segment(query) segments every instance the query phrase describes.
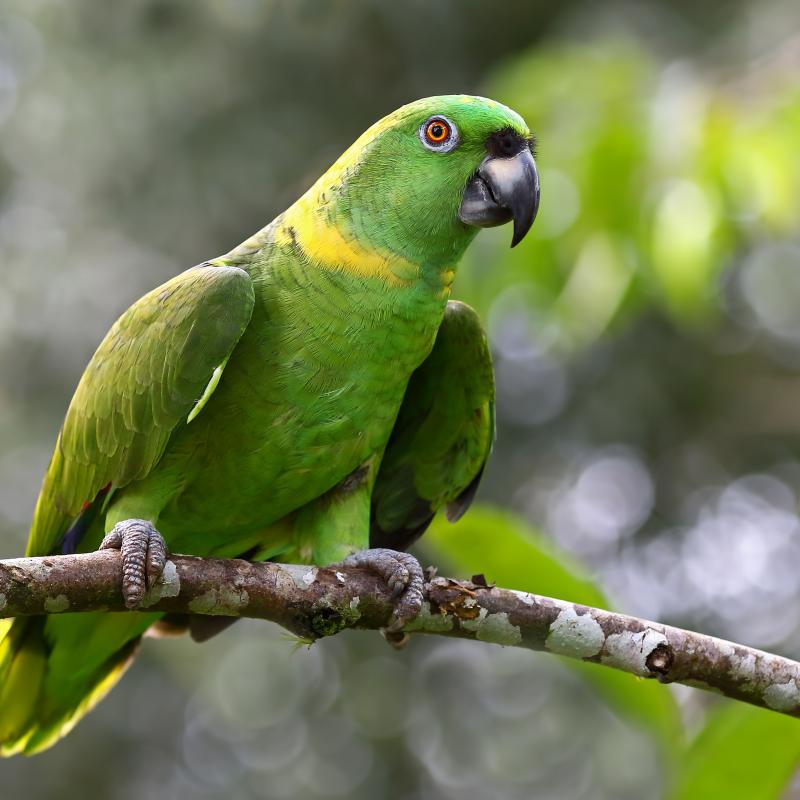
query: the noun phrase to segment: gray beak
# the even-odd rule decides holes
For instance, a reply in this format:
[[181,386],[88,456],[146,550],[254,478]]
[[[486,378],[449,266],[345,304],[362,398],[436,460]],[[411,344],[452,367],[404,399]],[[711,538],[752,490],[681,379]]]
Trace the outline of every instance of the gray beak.
[[531,150],[526,147],[511,157],[487,156],[483,161],[465,189],[458,216],[464,224],[480,227],[494,227],[513,220],[513,234],[511,247],[516,246],[524,237],[532,225],[538,209],[540,192],[539,177]]

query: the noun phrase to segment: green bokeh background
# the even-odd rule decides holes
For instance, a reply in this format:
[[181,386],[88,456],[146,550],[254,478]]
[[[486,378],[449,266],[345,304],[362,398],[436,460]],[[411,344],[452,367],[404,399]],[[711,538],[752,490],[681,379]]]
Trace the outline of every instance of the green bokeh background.
[[[478,309],[490,334],[498,380],[498,442],[475,509],[456,527],[440,521],[417,549],[422,559],[461,575],[479,571],[501,584],[617,608],[800,658],[800,235],[800,12],[794,2],[476,2],[138,0],[116,5],[77,0],[3,0],[0,17],[0,556],[18,555],[57,428],[83,366],[113,319],[137,297],[181,269],[230,249],[294,200],[364,128],[402,103],[425,95],[455,92],[488,94],[520,111],[538,135],[543,207],[529,238],[511,252],[506,228],[481,233],[458,273],[455,293]],[[391,798],[687,799],[800,797],[800,723],[691,690],[664,687],[589,665],[570,666],[551,656],[418,637],[403,653],[392,653],[377,635],[351,633],[302,649],[267,624],[243,621],[207,645],[145,640],[141,657],[112,695],[60,745],[40,757],[0,762],[2,798]]]

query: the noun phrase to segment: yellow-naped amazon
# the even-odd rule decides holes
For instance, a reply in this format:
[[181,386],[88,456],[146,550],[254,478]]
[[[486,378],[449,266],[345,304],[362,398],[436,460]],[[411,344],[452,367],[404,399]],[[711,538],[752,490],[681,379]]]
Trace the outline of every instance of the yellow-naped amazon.
[[[115,323],[88,364],[69,407],[36,506],[26,554],[39,556],[117,546],[123,549],[123,590],[128,606],[136,609],[148,584],[164,568],[165,550],[202,556],[237,557],[324,565],[347,560],[374,569],[399,590],[393,626],[398,627],[419,612],[423,576],[416,560],[403,552],[424,530],[440,507],[456,519],[470,503],[492,444],[494,388],[490,354],[476,314],[466,305],[448,300],[458,261],[479,228],[513,222],[513,246],[527,233],[538,209],[539,188],[530,131],[520,116],[498,102],[474,96],[438,96],[407,104],[369,128],[297,202],[248,240],[226,254],[185,271],[135,302]],[[71,613],[0,621],[0,753],[34,753],[54,743],[111,688],[128,664],[142,634],[159,621],[159,613]]]

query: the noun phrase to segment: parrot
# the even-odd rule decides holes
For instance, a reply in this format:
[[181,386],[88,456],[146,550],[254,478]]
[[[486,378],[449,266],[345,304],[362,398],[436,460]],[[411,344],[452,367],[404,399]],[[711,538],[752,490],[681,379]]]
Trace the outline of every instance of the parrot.
[[[33,514],[26,555],[43,556],[111,548],[122,550],[122,592],[128,611],[55,614],[0,620],[0,755],[33,754],[52,746],[106,695],[131,662],[144,633],[177,623],[139,605],[164,568],[169,552],[312,565],[354,564],[373,571],[387,582],[395,599],[389,630],[398,630],[420,611],[424,573],[408,550],[441,509],[455,522],[471,504],[494,440],[494,381],[489,345],[475,310],[449,298],[459,260],[480,228],[513,223],[512,247],[529,232],[538,209],[540,191],[533,136],[522,117],[501,103],[474,95],[441,95],[408,103],[374,124],[287,210],[230,252],[182,272],[132,304],[111,327],[81,376],[58,435]],[[180,623],[198,641],[214,634],[214,617],[188,615]]]

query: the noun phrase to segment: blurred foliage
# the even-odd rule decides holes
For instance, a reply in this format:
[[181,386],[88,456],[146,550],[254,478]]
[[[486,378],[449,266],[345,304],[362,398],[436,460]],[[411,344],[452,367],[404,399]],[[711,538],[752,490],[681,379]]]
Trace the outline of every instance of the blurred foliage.
[[[498,378],[498,440],[480,494],[497,509],[475,508],[457,527],[437,522],[421,551],[445,567],[537,592],[604,605],[800,657],[800,411],[800,158],[800,46],[797,5],[790,0],[700,3],[684,0],[597,4],[464,0],[361,0],[145,0],[109,7],[86,0],[6,0],[0,7],[0,555],[21,553],[39,481],[79,372],[112,320],[135,298],[184,267],[227,250],[283,209],[370,123],[408,99],[445,92],[477,92],[495,97],[522,112],[538,136],[543,197],[540,216],[527,240],[511,251],[506,228],[480,234],[460,269],[455,288],[486,320]],[[566,669],[554,657],[422,637],[399,655],[368,635],[341,636],[295,652],[279,631],[245,621],[200,649],[188,641],[144,642],[142,657],[106,702],[62,744],[35,760],[0,762],[2,797],[50,798],[80,792],[110,798],[454,798],[458,797],[647,800],[651,798],[779,797],[797,768],[795,721],[722,702],[702,692],[677,692],[598,668]]]
[[778,718],[769,711],[739,704],[727,704],[712,715],[689,749],[677,787],[669,796],[671,800],[692,800],[717,797],[748,798],[755,800],[769,800],[781,796],[800,759],[800,739],[797,735],[797,720],[789,718]]
[[[586,347],[608,330],[630,322],[650,307],[665,310],[678,324],[703,322],[721,310],[720,274],[733,258],[765,242],[794,241],[800,216],[800,163],[795,154],[800,135],[800,89],[780,61],[723,81],[690,62],[660,63],[642,45],[628,39],[611,39],[590,44],[537,47],[496,72],[487,90],[519,111],[540,135],[540,163],[544,202],[532,236],[511,253],[493,255],[492,289],[528,286],[535,307],[570,347]],[[460,283],[461,292],[478,303],[491,297],[485,286]]]

